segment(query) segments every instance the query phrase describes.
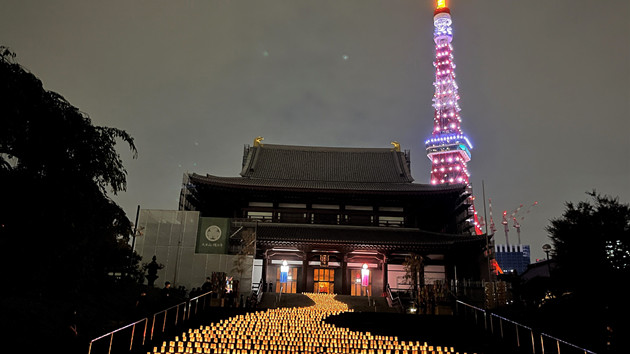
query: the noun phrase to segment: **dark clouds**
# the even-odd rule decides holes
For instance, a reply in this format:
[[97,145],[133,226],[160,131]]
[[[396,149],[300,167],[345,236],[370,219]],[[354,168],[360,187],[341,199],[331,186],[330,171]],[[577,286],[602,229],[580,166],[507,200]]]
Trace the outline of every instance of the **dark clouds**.
[[[123,128],[135,137],[140,155],[136,161],[121,147],[128,171],[128,191],[115,198],[134,219],[136,208],[175,209],[182,175],[186,171],[235,177],[240,170],[242,147],[261,134],[267,143],[336,146],[388,147],[391,140],[398,140],[404,149],[411,149],[413,175],[418,183],[427,183],[430,165],[422,146],[432,130],[433,67],[432,0],[379,1],[371,0],[270,0],[56,1],[8,1],[0,5],[0,43],[17,52],[19,61],[44,81],[46,89],[57,91],[90,116],[95,124]],[[532,244],[533,257],[542,257],[541,244],[548,242],[544,229],[550,218],[561,216],[564,202],[583,200],[592,188],[629,202],[630,152],[627,142],[630,129],[630,2],[623,0],[547,1],[451,0],[456,68],[460,90],[463,126],[475,146],[469,167],[479,204],[484,181],[486,198],[492,198],[499,243],[505,240],[499,213],[539,201],[522,222],[522,242]],[[516,234],[512,227],[510,238],[515,242]]]

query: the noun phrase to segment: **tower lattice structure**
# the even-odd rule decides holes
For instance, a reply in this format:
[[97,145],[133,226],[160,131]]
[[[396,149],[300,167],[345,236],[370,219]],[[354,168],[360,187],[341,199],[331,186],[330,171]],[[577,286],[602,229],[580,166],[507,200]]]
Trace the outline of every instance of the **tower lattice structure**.
[[[466,163],[471,160],[471,153],[472,145],[461,129],[461,122],[458,87],[456,80],[452,41],[453,40],[452,21],[449,8],[446,4],[446,0],[437,0],[433,21],[434,25],[435,60],[433,64],[435,68],[434,94],[433,98],[434,116],[433,132],[430,138],[425,141],[427,156],[432,162],[430,183],[434,185],[445,184],[467,184],[470,188],[469,179],[470,175]],[[478,234],[480,230],[474,208],[472,207],[474,218],[473,222]]]

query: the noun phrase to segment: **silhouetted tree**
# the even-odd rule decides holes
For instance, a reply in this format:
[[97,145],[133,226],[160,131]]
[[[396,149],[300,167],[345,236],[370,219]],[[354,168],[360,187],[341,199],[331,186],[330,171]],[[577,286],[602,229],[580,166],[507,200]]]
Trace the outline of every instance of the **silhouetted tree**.
[[405,272],[404,278],[412,283],[412,296],[419,304],[422,300],[421,297],[424,286],[424,258],[420,255],[412,253],[408,256],[406,256],[403,265]]
[[563,291],[582,292],[589,295],[593,292],[598,293],[605,288],[609,289],[630,274],[630,205],[620,203],[618,199],[590,192],[593,202],[583,201],[576,204],[570,202],[566,203],[566,209],[562,217],[551,220],[551,224],[547,229],[554,246],[552,254],[558,264],[553,276],[562,285]]
[[15,54],[0,46],[0,106],[2,110],[0,124],[0,264],[4,278],[4,291],[19,291],[24,297],[29,294],[48,297],[77,295],[84,289],[101,286],[111,272],[129,273],[136,270],[139,257],[133,255],[127,243],[131,232],[131,224],[124,212],[108,195],[108,191],[115,194],[126,189],[126,171],[115,147],[118,138],[128,144],[135,158],[137,152],[132,137],[123,130],[92,125],[90,118],[57,93],[45,90],[40,80],[15,62]]
[[239,251],[234,259],[233,264],[233,268],[230,270],[238,275],[237,281],[242,281],[242,277],[246,270],[251,269],[251,263],[247,260],[254,256],[255,256],[256,248],[256,235],[255,230],[247,229],[240,232],[240,244]]
[[562,217],[551,220],[551,224],[547,229],[553,244],[553,253],[557,266],[551,274],[552,281],[557,287],[559,298],[557,303],[561,305],[565,302],[571,305],[573,312],[577,308],[585,323],[595,324],[600,327],[590,336],[597,335],[605,337],[608,330],[614,332],[618,341],[623,337],[618,334],[623,333],[622,326],[627,331],[627,318],[629,306],[627,302],[626,283],[630,277],[630,205],[620,203],[618,199],[608,196],[602,196],[594,191],[586,194],[591,195],[592,201],[582,201],[576,204],[568,202]]

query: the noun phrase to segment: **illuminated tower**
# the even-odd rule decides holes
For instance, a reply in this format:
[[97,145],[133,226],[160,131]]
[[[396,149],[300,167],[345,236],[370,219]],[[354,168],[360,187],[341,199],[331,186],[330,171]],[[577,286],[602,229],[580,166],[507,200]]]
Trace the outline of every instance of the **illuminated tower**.
[[431,178],[431,184],[460,183],[469,185],[469,174],[466,163],[471,159],[470,151],[472,147],[468,139],[463,133],[460,126],[461,120],[460,114],[458,88],[455,78],[455,67],[451,42],[453,38],[451,26],[452,22],[449,9],[446,5],[446,0],[438,0],[434,16],[434,40],[436,47],[436,54],[434,64],[436,72],[434,85],[435,91],[433,99],[434,115],[434,127],[432,135],[425,143],[428,158],[432,161]]
[[[450,10],[446,4],[446,0],[438,0],[434,14],[434,39],[436,51],[434,64],[435,70],[435,91],[433,99],[434,115],[434,125],[432,135],[425,143],[428,158],[432,161],[431,174],[431,184],[437,185],[450,183],[465,184],[470,187],[467,163],[471,158],[472,145],[461,129],[460,108],[458,104],[459,97],[455,71],[452,42],[453,36],[451,24]],[[471,222],[475,228],[475,233],[482,234],[474,207],[471,200],[471,212],[473,216]]]

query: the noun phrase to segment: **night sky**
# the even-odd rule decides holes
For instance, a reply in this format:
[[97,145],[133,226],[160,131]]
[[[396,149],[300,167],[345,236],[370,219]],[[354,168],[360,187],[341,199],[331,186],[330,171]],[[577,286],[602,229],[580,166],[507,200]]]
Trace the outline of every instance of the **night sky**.
[[[93,124],[122,128],[134,137],[140,154],[136,160],[121,142],[118,147],[128,172],[128,191],[113,197],[134,221],[137,204],[146,209],[176,209],[184,171],[223,176],[238,176],[244,146],[260,135],[270,144],[353,147],[389,147],[394,139],[411,152],[412,172],[416,183],[429,183],[430,164],[423,147],[433,128],[433,0],[155,0],[95,1],[3,0],[0,4],[0,43],[17,53],[17,61],[42,80],[46,89],[57,92],[92,118]],[[562,216],[565,201],[587,200],[587,190],[617,196],[625,203],[630,202],[630,6],[628,0],[453,0],[449,2],[454,23],[454,51],[463,129],[474,146],[469,167],[478,212],[483,215],[483,190],[492,203],[497,243],[506,243],[500,214],[522,205],[521,240],[532,247],[532,260],[545,257],[540,246],[549,242],[545,229],[551,218]],[[510,243],[516,243],[516,230],[510,226]],[[536,200],[539,204],[525,212]]]

